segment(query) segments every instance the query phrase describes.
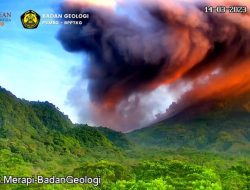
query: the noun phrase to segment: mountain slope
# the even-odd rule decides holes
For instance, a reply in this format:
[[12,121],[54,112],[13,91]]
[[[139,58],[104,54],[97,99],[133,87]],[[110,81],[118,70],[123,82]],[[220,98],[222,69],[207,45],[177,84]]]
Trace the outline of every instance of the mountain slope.
[[250,153],[250,93],[237,97],[226,100],[219,100],[199,102],[199,103],[191,107],[187,108],[180,113],[171,118],[162,121],[146,128],[138,130],[128,134],[129,139],[135,143],[144,146],[152,146],[172,149],[183,148],[187,148],[210,151],[223,152],[246,153]]
[[11,152],[20,154],[26,161],[37,162],[44,160],[52,160],[55,156],[65,155],[73,157],[90,156],[93,149],[100,150],[103,152],[107,152],[120,154],[119,148],[96,128],[90,127],[86,125],[75,125],[62,113],[52,104],[45,102],[30,102],[16,98],[14,95],[2,88],[0,88],[0,149],[5,149],[11,151]]
[[133,145],[126,136],[126,135],[120,132],[114,131],[110,129],[101,127],[97,128],[99,132],[105,136],[111,141],[114,142],[112,143],[118,147],[125,149],[131,148]]
[[[211,143],[207,145],[203,139],[207,140],[207,132],[218,134],[216,130],[209,131],[211,124],[221,125],[222,130],[226,129],[223,125],[228,126],[228,133],[221,134],[223,143],[227,142],[231,134],[237,129],[241,130],[249,121],[248,112],[235,112],[227,111],[228,106],[224,106],[226,111],[222,111],[219,117],[211,117],[216,112],[210,112],[206,115],[202,114],[198,117],[176,117],[171,120],[164,121],[152,127],[127,134],[116,132],[106,128],[96,128],[85,125],[72,124],[70,120],[53,105],[47,102],[30,102],[16,98],[14,95],[0,87],[0,176],[8,175],[19,176],[33,176],[42,175],[47,177],[56,176],[74,176],[78,177],[89,176],[101,176],[101,185],[97,187],[92,184],[30,184],[29,189],[42,189],[46,190],[55,189],[61,190],[96,189],[104,190],[136,189],[211,189],[219,190],[224,189],[249,189],[249,157],[207,153],[204,145],[213,149]],[[27,189],[27,184],[7,184],[1,186],[1,189],[23,190]],[[245,134],[245,148],[248,143],[248,133],[239,133],[238,139],[241,143]],[[168,148],[192,147],[202,151],[191,151],[187,149],[176,150],[172,151]],[[229,116],[225,113],[232,114],[237,119],[228,121]],[[178,139],[180,134],[188,138],[184,140]],[[231,151],[232,147],[224,150]],[[221,119],[221,124],[216,122]],[[191,138],[194,133],[196,138]],[[146,147],[136,145],[147,145]],[[239,125],[238,129],[234,125]],[[215,140],[211,138],[209,142]],[[234,147],[237,142],[233,142]]]
[[59,109],[57,108],[52,104],[46,101],[47,102],[29,102],[29,104],[34,112],[36,113],[36,115],[43,124],[43,125],[52,130],[63,131],[73,127],[73,125],[69,118],[59,111]]

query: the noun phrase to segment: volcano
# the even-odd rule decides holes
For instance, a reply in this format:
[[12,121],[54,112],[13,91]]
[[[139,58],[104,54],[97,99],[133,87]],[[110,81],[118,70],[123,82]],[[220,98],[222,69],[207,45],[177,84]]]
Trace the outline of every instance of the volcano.
[[184,148],[189,148],[199,150],[205,150],[219,152],[232,152],[241,154],[244,153],[249,153],[250,147],[250,94],[249,92],[237,97],[233,97],[226,100],[218,99],[203,101],[197,103],[185,109],[181,112],[167,119],[162,119],[161,121],[142,129],[134,131],[128,134],[131,140],[142,146],[149,146],[173,149]]

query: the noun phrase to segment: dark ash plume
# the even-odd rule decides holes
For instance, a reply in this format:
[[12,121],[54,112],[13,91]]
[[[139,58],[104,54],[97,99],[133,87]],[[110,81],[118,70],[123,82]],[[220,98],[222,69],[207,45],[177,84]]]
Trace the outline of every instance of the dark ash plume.
[[[88,91],[90,96],[89,109],[91,110],[92,120],[98,124],[124,131],[138,128],[151,122],[156,118],[157,107],[161,105],[158,100],[151,99],[160,97],[154,94],[160,92],[159,88],[167,88],[169,93],[182,96],[177,111],[194,102],[211,96],[226,97],[232,94],[232,90],[245,91],[250,89],[248,78],[239,77],[237,73],[243,71],[246,75],[250,73],[249,67],[250,49],[250,17],[246,14],[241,18],[239,14],[232,15],[226,14],[207,14],[201,9],[204,5],[192,2],[171,1],[167,3],[163,1],[151,1],[132,3],[120,3],[116,2],[115,7],[103,7],[89,1],[83,1],[77,3],[69,1],[62,7],[62,13],[90,13],[90,19],[84,22],[83,26],[63,26],[59,32],[58,37],[65,49],[71,52],[83,52],[87,54],[90,61],[84,65],[83,75],[88,79]],[[73,89],[69,97],[80,98],[82,94],[72,95],[73,92],[79,92],[79,81]],[[86,109],[85,105],[77,104],[79,110]],[[183,84],[191,86],[182,88]],[[236,80],[233,86],[231,80]],[[73,104],[78,101],[72,99]],[[80,80],[86,80],[82,76]],[[161,102],[167,101],[162,98]],[[242,87],[243,83],[248,85]],[[205,2],[209,5],[212,2]]]

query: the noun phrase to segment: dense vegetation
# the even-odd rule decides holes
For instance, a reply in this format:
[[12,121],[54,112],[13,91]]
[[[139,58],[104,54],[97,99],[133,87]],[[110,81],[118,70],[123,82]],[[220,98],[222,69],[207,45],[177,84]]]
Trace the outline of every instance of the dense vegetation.
[[[32,184],[28,189],[73,189],[77,190],[86,189],[106,189],[121,190],[129,189],[170,190],[174,189],[179,190],[193,189],[202,190],[246,190],[250,189],[250,161],[249,150],[250,144],[249,125],[250,121],[247,106],[245,111],[240,109],[233,116],[231,111],[217,113],[216,117],[212,114],[187,121],[177,119],[170,121],[163,121],[155,126],[128,134],[124,134],[105,128],[95,128],[84,125],[75,125],[51,103],[45,102],[30,102],[19,99],[4,89],[0,88],[0,175],[26,176],[43,175],[49,177],[53,175],[59,176],[101,176],[102,182],[100,186],[63,184],[48,185]],[[27,185],[6,185],[0,184],[0,190],[18,190],[27,189]]]

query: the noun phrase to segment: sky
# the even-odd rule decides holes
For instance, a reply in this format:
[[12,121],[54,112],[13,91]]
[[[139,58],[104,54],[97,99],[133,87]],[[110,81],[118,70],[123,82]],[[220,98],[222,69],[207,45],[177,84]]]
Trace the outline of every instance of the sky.
[[74,76],[75,70],[82,61],[83,54],[72,54],[65,51],[60,43],[56,38],[60,26],[54,25],[41,25],[41,22],[37,29],[30,30],[24,29],[20,21],[20,17],[26,10],[33,10],[41,15],[44,13],[54,13],[58,5],[59,1],[46,0],[40,1],[33,1],[29,0],[19,1],[13,0],[15,1],[0,1],[0,12],[12,12],[12,18],[11,22],[6,22],[4,26],[0,28],[0,85],[13,93],[19,98],[23,98],[32,101],[48,101],[59,107],[60,110],[70,117],[73,122],[77,122],[77,117],[75,111],[67,102],[67,94],[72,85],[78,79]]

